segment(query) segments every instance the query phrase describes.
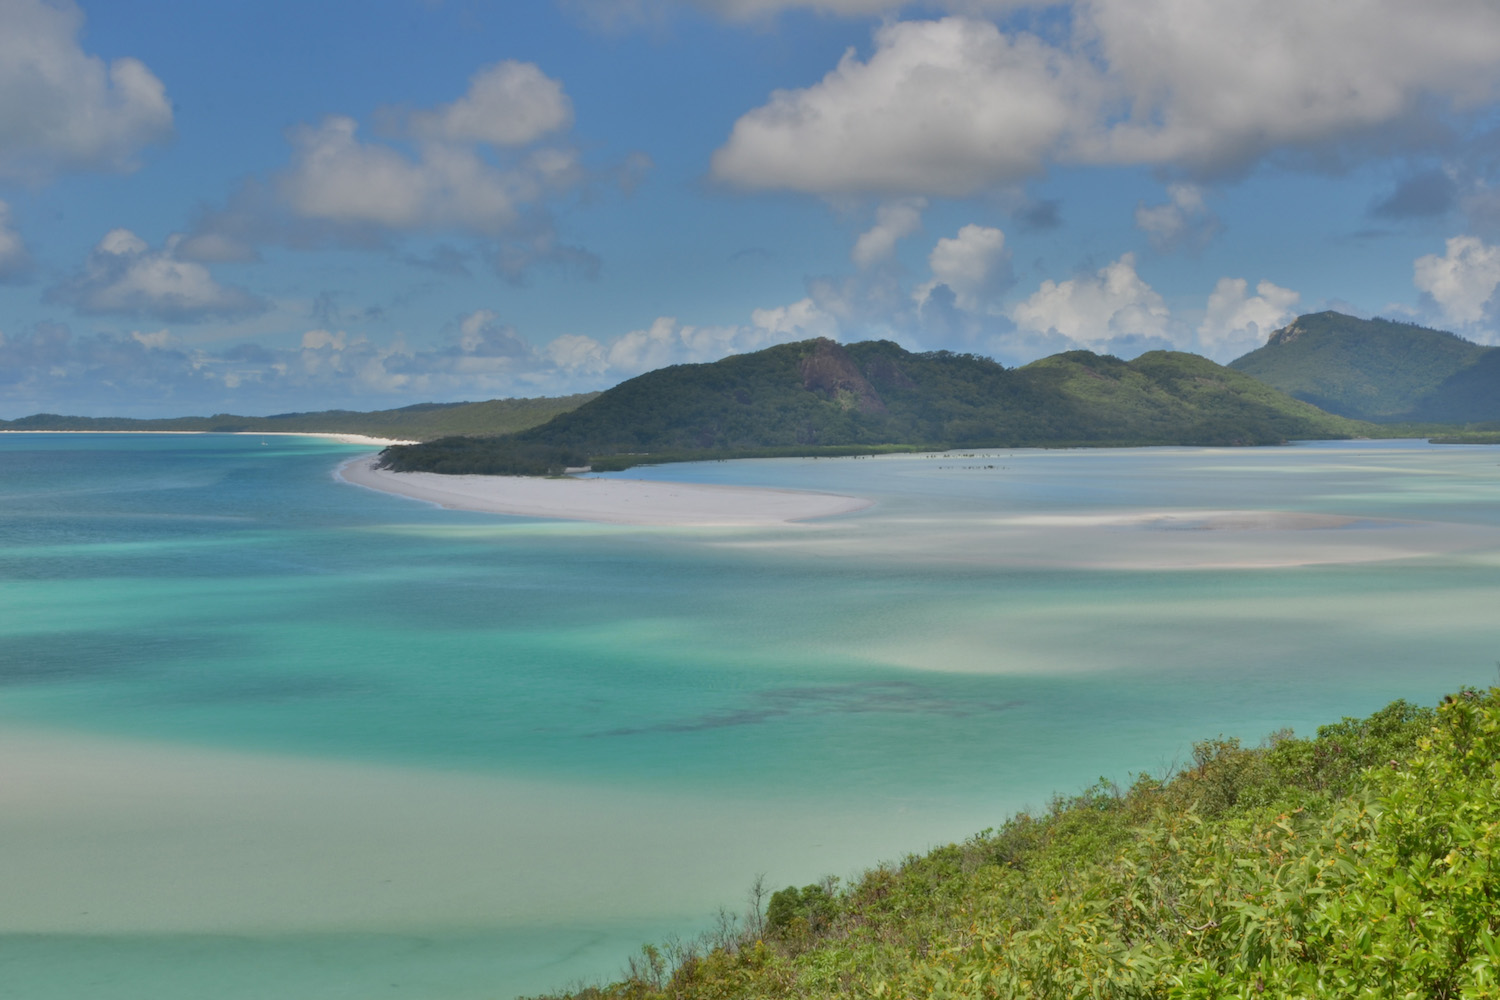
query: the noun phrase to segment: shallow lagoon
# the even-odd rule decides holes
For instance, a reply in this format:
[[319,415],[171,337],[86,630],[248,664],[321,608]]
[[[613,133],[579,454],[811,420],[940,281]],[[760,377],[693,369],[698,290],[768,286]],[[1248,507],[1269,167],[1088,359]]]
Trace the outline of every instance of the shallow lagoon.
[[617,971],[640,942],[706,927],[719,905],[737,906],[757,872],[775,886],[842,874],[995,825],[1009,812],[1095,781],[1169,769],[1206,735],[1261,736],[1494,680],[1500,591],[1500,449],[1358,441],[1251,450],[1000,451],[958,455],[714,463],[633,470],[627,476],[815,489],[874,497],[877,506],[855,515],[773,529],[656,529],[555,522],[448,511],[334,482],[332,467],[360,449],[306,438],[0,434],[0,975],[27,997],[481,997],[535,991]]

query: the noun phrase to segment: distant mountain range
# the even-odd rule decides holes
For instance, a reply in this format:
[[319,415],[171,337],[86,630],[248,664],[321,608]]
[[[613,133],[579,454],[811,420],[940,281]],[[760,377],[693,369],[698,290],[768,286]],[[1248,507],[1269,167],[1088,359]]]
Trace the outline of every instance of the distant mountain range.
[[495,435],[523,430],[547,421],[596,397],[598,392],[561,397],[523,398],[454,403],[426,403],[388,410],[368,412],[334,410],[255,417],[221,414],[212,416],[151,419],[77,417],[42,413],[10,421],[0,420],[0,431],[93,431],[261,433],[346,433],[407,440],[424,440],[451,435]]
[[1266,345],[1231,362],[1230,367],[1331,413],[1366,421],[1462,424],[1500,421],[1500,348],[1479,346],[1450,333],[1383,319],[1364,320],[1331,311],[1306,315],[1272,334]]
[[886,340],[843,345],[824,339],[781,345],[704,364],[671,366],[633,378],[605,392],[563,397],[412,406],[370,413],[339,410],[258,417],[222,415],[155,420],[67,417],[45,414],[0,423],[0,430],[343,432],[421,441],[387,449],[382,460],[391,469],[538,475],[574,467],[619,468],[649,462],[776,455],[838,454],[973,447],[1148,445],[1257,445],[1291,440],[1414,433],[1413,424],[1449,426],[1444,441],[1489,441],[1500,428],[1500,349],[1476,345],[1453,334],[1404,323],[1324,312],[1300,317],[1227,367],[1187,353],[1156,351],[1129,362],[1084,351],[1064,352],[1012,370],[981,356],[942,351],[913,354]]
[[1255,379],[1192,354],[1154,351],[1129,362],[1084,351],[1067,352],[1012,370],[981,356],[945,352],[911,353],[885,340],[844,345],[820,339],[782,345],[705,364],[671,366],[631,379],[543,425],[499,438],[454,437],[386,450],[382,462],[395,470],[455,473],[536,474],[572,467],[621,468],[645,462],[782,454],[822,454],[904,448],[1136,445],[1246,445],[1361,435],[1372,429],[1294,399]]

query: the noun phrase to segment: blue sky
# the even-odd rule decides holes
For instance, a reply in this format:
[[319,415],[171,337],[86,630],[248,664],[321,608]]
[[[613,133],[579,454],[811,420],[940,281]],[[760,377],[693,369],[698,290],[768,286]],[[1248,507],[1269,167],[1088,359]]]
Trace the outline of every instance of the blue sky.
[[901,5],[871,0],[364,0],[358,3],[0,0],[0,415],[255,413],[552,394],[606,387],[648,369],[818,336],[984,353],[1012,365],[1075,347],[1127,356],[1167,346],[1230,361],[1300,313],[1327,309],[1416,320],[1486,343],[1500,341],[1500,8],[1490,0],[1076,0],[1072,3],[966,0]]

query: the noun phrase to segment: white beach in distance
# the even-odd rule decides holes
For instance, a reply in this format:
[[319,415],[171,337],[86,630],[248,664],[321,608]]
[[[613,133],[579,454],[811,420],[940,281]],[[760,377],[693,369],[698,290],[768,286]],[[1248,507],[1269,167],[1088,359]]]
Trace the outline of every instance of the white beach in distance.
[[364,456],[341,465],[337,474],[345,482],[457,509],[522,516],[644,526],[730,526],[773,525],[850,513],[872,507],[873,501],[857,497],[808,491],[637,480],[435,474],[422,472],[394,472],[376,467],[376,457]]
[[391,445],[408,445],[420,443],[414,440],[405,439],[385,438],[353,433],[329,432],[289,432],[277,431],[273,432],[235,431],[230,433],[241,436],[254,436],[258,434],[263,437],[315,437],[340,443],[370,445],[383,447]]
[[340,443],[379,446],[419,444],[413,440],[375,437],[361,434],[337,432],[275,431],[215,431],[193,430],[103,430],[81,429],[0,429],[0,434],[37,435],[69,434],[78,435],[197,435],[223,434],[242,437],[313,437]]

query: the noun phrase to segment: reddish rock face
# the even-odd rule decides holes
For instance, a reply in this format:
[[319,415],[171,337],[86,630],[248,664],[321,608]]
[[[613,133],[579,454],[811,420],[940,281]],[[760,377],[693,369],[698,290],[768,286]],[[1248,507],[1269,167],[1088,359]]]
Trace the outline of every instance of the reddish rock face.
[[820,338],[813,351],[800,362],[804,389],[820,393],[833,400],[844,395],[860,413],[875,414],[887,412],[882,399],[845,350],[835,342]]
[[1287,326],[1273,332],[1268,339],[1268,345],[1273,345],[1289,343],[1302,335],[1306,331],[1294,321]]

